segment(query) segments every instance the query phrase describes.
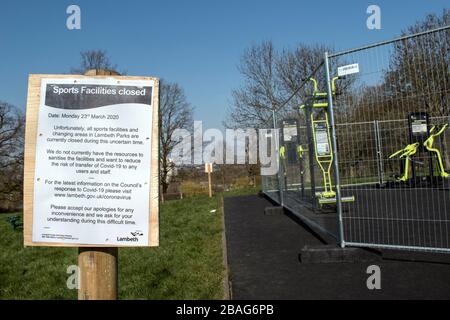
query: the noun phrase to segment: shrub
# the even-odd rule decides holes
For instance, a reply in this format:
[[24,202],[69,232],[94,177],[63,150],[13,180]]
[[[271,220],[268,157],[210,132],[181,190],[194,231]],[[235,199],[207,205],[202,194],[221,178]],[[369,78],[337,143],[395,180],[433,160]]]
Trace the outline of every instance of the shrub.
[[181,184],[181,192],[183,193],[183,197],[187,197],[197,195],[201,195],[208,194],[208,189],[207,185],[203,184],[204,183],[189,181],[183,181]]

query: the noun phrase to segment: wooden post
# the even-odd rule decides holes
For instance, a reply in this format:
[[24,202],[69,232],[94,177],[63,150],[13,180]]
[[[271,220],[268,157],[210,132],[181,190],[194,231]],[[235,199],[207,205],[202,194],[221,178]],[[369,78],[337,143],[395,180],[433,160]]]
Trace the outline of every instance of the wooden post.
[[211,163],[205,163],[205,171],[208,175],[208,179],[209,195],[210,199],[212,196],[212,187],[211,178],[211,174],[213,170],[213,164]]
[[103,248],[99,247],[93,248],[86,248],[80,247],[79,250],[78,260],[79,270],[79,282],[78,300],[116,300],[118,296],[118,248]]
[[208,174],[208,178],[209,190],[209,196],[211,199],[212,195],[212,188],[211,177],[211,173],[209,170]]
[[[78,256],[79,276],[79,283],[78,300],[116,300],[118,297],[118,248],[100,247],[80,247]],[[86,76],[107,75],[120,75],[116,72],[107,70],[88,70],[85,74]]]

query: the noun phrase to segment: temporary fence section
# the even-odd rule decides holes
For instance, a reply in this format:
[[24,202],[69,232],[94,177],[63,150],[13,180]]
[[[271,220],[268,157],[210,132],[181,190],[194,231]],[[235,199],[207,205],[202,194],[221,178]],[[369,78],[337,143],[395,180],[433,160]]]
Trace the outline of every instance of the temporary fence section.
[[293,103],[294,98],[274,113],[270,123],[280,131],[278,147],[280,170],[276,178],[263,176],[263,188],[266,195],[271,190],[277,190],[277,201],[305,221],[335,237],[342,246],[363,246],[381,248],[444,251],[450,252],[450,170],[449,120],[450,84],[450,27],[443,27],[360,48],[334,54],[324,54],[324,61],[301,85],[297,93],[299,104]]
[[[262,177],[261,182],[264,193],[274,201],[281,204],[282,202],[282,195],[280,189],[280,181],[279,160],[276,156],[276,164],[270,163],[266,164],[267,167],[275,166],[276,168],[274,172],[270,171],[266,172]],[[279,146],[278,129],[276,129],[275,117],[275,113],[272,113],[272,115],[261,127],[261,129],[266,129],[265,134],[263,138],[267,140],[263,142],[269,147],[267,148],[268,154],[274,152],[278,154],[279,150]],[[263,167],[265,165],[260,165]],[[271,157],[272,159],[275,157]]]

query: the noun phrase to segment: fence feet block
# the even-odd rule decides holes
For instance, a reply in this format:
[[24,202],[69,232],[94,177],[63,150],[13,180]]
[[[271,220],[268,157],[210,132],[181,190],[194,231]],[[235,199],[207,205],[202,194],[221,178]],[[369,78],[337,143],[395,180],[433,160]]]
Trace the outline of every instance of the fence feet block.
[[359,262],[380,261],[382,258],[380,254],[376,252],[365,249],[359,248],[341,248],[336,245],[319,245],[315,246],[305,246],[301,251],[299,255],[299,259],[301,263],[355,263]]
[[450,256],[448,253],[438,252],[430,252],[410,251],[400,250],[386,249],[382,249],[381,251],[383,259],[386,260],[408,261],[417,262],[425,262],[445,264],[450,264]]

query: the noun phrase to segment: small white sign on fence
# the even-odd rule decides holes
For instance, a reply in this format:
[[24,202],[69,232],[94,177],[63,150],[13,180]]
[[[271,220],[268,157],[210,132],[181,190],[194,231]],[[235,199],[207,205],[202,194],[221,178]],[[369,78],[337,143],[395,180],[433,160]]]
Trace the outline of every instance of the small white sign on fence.
[[348,65],[338,67],[338,75],[339,77],[351,74],[358,73],[359,73],[359,64],[357,63]]

